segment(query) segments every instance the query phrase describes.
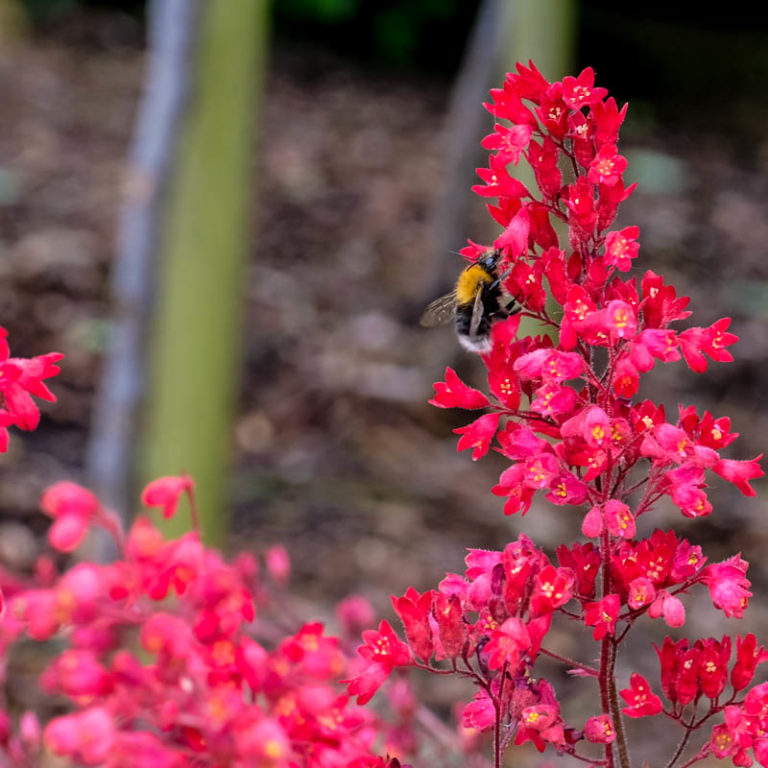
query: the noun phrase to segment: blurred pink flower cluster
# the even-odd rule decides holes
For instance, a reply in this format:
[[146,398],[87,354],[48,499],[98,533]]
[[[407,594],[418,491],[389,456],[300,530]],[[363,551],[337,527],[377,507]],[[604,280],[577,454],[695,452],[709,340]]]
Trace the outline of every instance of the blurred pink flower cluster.
[[[249,553],[230,561],[202,544],[196,531],[168,541],[146,516],[138,516],[126,532],[116,514],[103,506],[91,492],[69,481],[52,486],[42,495],[41,508],[53,520],[47,536],[52,549],[60,553],[72,553],[91,529],[103,529],[113,536],[121,555],[112,563],[78,562],[60,575],[51,556],[40,558],[34,578],[20,578],[0,571],[0,595],[5,602],[0,620],[0,682],[4,684],[11,647],[29,640],[55,643],[55,652],[40,678],[41,694],[70,710],[41,726],[36,712],[15,712],[0,700],[0,766],[38,766],[45,751],[66,757],[77,765],[146,768],[180,768],[184,766],[217,766],[398,768],[398,759],[379,757],[378,749],[402,752],[412,741],[413,697],[403,683],[392,688],[396,724],[391,727],[376,715],[350,702],[339,680],[355,672],[349,657],[353,639],[374,620],[371,607],[362,597],[351,598],[337,607],[343,637],[328,636],[321,623],[300,623],[285,614],[290,603],[281,591],[290,578],[290,560],[282,546],[267,550],[263,566]],[[183,495],[194,506],[194,485],[189,477],[161,477],[146,488],[142,500],[168,517],[176,514]],[[25,369],[26,361],[13,361],[15,373]],[[30,380],[20,376],[8,386],[12,388]],[[257,608],[276,617],[257,617]]]

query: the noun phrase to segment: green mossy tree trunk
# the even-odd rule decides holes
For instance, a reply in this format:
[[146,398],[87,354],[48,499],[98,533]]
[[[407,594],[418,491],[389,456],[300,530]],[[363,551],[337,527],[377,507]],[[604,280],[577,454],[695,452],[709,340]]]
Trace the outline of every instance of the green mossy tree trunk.
[[504,0],[504,23],[506,44],[502,49],[502,59],[499,63],[501,74],[513,70],[517,61],[527,63],[531,58],[544,76],[551,81],[560,79],[571,74],[575,44],[577,0]]
[[[507,44],[502,47],[499,83],[506,72],[515,71],[516,62],[527,64],[530,59],[549,81],[561,80],[564,76],[578,74],[572,71],[576,38],[576,24],[577,0],[505,0],[503,25]],[[524,162],[518,165],[513,174],[532,190],[537,189],[533,170]],[[521,322],[520,336],[549,332],[536,321],[524,317]],[[552,223],[562,242],[567,242],[567,229],[553,217]]]
[[[182,121],[175,171],[168,189],[166,216],[160,232],[160,266],[151,335],[147,405],[138,461],[141,480],[184,472],[194,476],[203,536],[208,543],[221,544],[228,526],[226,479],[230,453],[234,395],[239,372],[240,323],[246,258],[249,248],[249,210],[253,186],[251,154],[264,70],[267,16],[266,0],[204,0],[200,5],[197,51],[194,61],[186,116]],[[166,526],[166,533],[175,534],[189,528],[189,517],[181,515]]]

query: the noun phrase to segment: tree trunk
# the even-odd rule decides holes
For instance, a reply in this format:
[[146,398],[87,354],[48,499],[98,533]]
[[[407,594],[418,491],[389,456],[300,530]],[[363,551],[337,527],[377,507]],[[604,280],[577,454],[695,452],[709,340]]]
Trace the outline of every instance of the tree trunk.
[[[167,215],[161,234],[161,255],[150,362],[148,406],[140,451],[140,476],[144,482],[156,476],[186,472],[195,478],[204,538],[210,543],[221,544],[228,521],[226,481],[231,441],[234,392],[239,372],[240,324],[245,262],[249,249],[248,209],[253,186],[251,156],[265,60],[266,0],[227,0],[203,3],[188,111],[182,126],[175,174],[169,190]],[[188,527],[188,517],[170,522],[167,530],[174,534]]]

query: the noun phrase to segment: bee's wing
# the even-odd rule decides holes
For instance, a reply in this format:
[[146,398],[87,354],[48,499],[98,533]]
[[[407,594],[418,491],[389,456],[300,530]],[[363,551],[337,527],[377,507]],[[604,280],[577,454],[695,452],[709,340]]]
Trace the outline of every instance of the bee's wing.
[[475,297],[471,319],[469,336],[472,337],[476,336],[478,331],[484,310],[484,307],[482,299],[483,290],[482,289],[482,284],[479,283]]
[[449,323],[455,316],[456,301],[455,290],[432,301],[425,309],[420,318],[420,324],[425,327],[435,327]]

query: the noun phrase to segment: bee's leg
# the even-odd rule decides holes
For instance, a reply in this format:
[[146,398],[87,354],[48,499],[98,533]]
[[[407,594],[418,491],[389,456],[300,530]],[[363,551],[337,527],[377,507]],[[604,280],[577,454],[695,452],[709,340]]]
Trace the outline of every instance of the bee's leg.
[[501,285],[502,281],[506,279],[512,271],[511,268],[509,268],[491,283],[489,285],[487,290],[492,291],[496,289]]

